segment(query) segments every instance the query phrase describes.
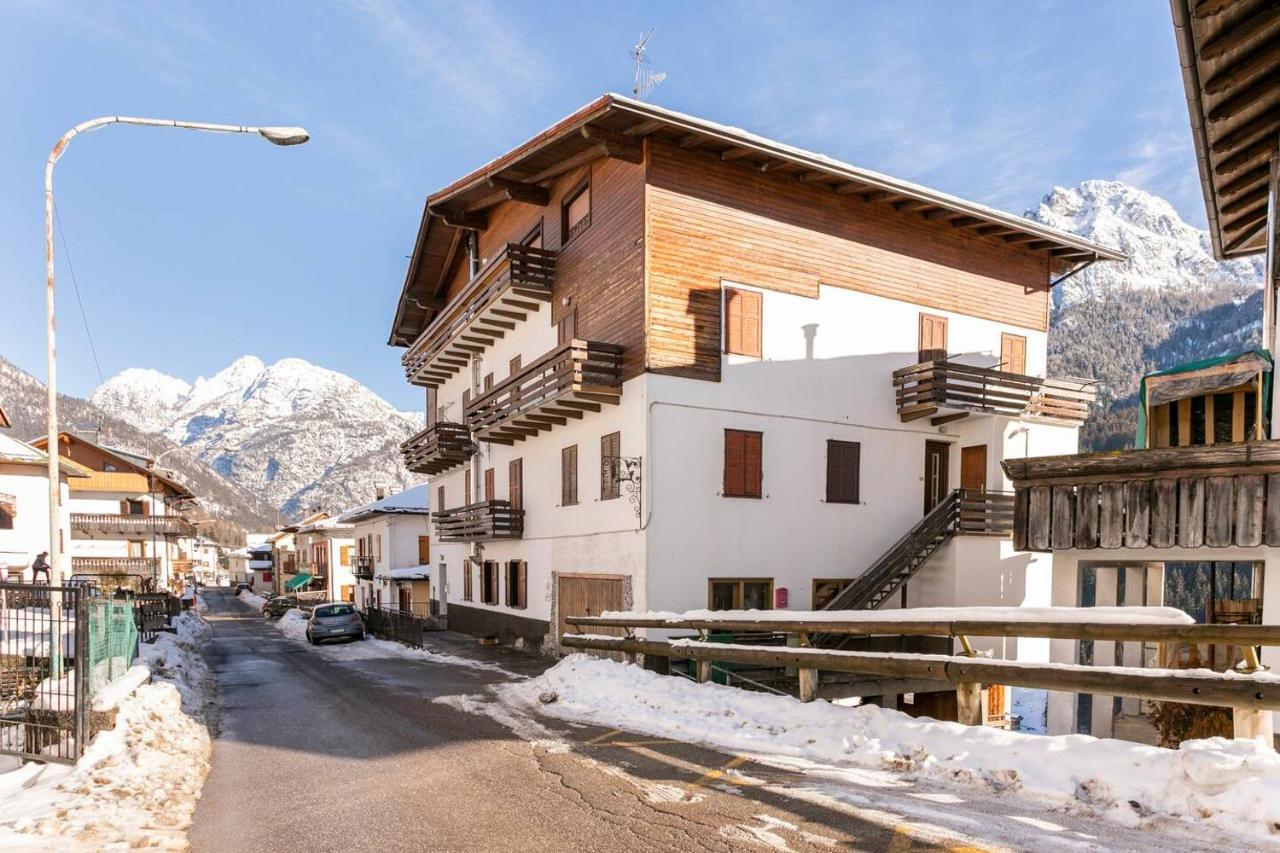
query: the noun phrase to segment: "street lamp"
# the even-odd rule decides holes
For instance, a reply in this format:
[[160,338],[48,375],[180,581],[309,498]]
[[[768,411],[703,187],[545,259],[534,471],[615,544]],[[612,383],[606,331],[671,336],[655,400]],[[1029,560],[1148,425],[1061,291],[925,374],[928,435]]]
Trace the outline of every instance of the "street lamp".
[[64,580],[59,536],[60,490],[58,461],[60,456],[57,429],[56,351],[55,344],[55,288],[53,226],[54,205],[53,184],[53,170],[71,140],[81,133],[112,124],[124,124],[185,129],[218,133],[257,134],[274,145],[291,146],[308,142],[309,133],[301,127],[252,127],[121,116],[108,116],[94,119],[77,125],[62,136],[54,146],[45,166],[45,221],[48,400],[47,405],[47,449],[48,453],[50,561],[60,586]]

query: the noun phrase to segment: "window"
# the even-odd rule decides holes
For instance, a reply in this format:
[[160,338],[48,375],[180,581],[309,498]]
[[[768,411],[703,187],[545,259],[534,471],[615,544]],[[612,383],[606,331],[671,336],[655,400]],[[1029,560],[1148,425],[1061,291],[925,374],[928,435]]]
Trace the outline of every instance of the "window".
[[617,499],[620,495],[619,467],[620,463],[620,432],[615,432],[601,437],[601,471],[600,494],[601,500]]
[[499,570],[497,561],[487,560],[482,563],[481,590],[481,602],[490,605],[498,605],[498,574]]
[[859,503],[860,459],[860,443],[835,440],[827,440],[827,468],[826,499],[827,503],[838,503],[855,504]]
[[139,499],[127,499],[121,501],[121,514],[128,515],[138,516],[147,514],[144,502]]
[[724,443],[724,471],[723,496],[730,497],[760,498],[762,494],[762,433],[757,431],[747,431],[726,429]]
[[572,191],[566,195],[561,208],[561,228],[562,236],[561,245],[566,246],[590,226],[591,222],[591,200],[590,181],[589,176]]
[[564,346],[572,342],[576,337],[576,307],[568,309],[557,325],[557,342],[559,346]]
[[522,365],[522,357],[518,355],[509,360],[509,375],[514,376],[519,373]]
[[824,608],[846,587],[852,583],[852,579],[813,579],[813,598],[812,609],[819,610]]
[[127,543],[127,557],[144,557],[146,553],[146,543],[142,540],[129,540]]
[[762,353],[761,337],[762,333],[762,296],[759,292],[725,288],[725,353],[757,357],[761,357]]
[[467,467],[464,472],[464,497],[463,506],[469,506],[472,502],[472,487],[471,468]]
[[1026,337],[1007,333],[1001,333],[1000,371],[1026,375]]
[[561,506],[577,505],[578,501],[578,463],[577,444],[562,449],[562,485]]
[[7,530],[13,530],[16,516],[16,497],[8,494],[0,493],[0,529]]
[[484,471],[484,501],[489,502],[495,500],[495,469],[491,467]]
[[481,265],[478,243],[478,235],[473,231],[467,231],[466,245],[468,260],[468,274],[470,278],[474,278],[479,272]]
[[493,372],[490,372],[483,377],[483,390],[487,392],[492,389],[494,382],[494,376]]
[[947,318],[938,316],[923,313],[919,314],[919,328],[918,359],[920,363],[945,360],[947,355]]
[[525,560],[513,560],[506,563],[506,603],[509,608],[523,609],[527,607],[527,573]]
[[351,567],[351,554],[353,546],[345,545],[340,547],[340,557],[339,561],[341,566],[346,567]]
[[712,610],[765,610],[772,609],[773,595],[773,580],[769,578],[713,578],[708,580],[708,607]]
[[441,484],[437,489],[437,499],[434,511],[438,513],[444,511],[446,507],[445,487]]
[[473,601],[473,566],[471,561],[468,559],[463,561],[463,601]]
[[524,238],[520,241],[521,245],[533,248],[539,249],[543,248],[543,225],[540,219],[538,223]]
[[376,561],[381,562],[382,560],[382,534],[376,534],[374,539],[375,543],[375,548],[374,552]]
[[523,509],[523,480],[522,459],[514,459],[509,462],[509,503],[513,509]]
[[417,536],[418,565],[423,566],[429,565],[430,561],[430,540],[429,536]]

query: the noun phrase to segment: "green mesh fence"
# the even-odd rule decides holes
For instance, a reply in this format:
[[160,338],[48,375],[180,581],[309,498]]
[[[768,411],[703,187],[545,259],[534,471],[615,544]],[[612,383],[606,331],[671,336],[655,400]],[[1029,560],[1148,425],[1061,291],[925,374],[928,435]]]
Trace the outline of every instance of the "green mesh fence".
[[88,601],[89,696],[125,673],[132,663],[137,648],[138,636],[132,605],[126,602],[116,602],[106,599],[92,599]]

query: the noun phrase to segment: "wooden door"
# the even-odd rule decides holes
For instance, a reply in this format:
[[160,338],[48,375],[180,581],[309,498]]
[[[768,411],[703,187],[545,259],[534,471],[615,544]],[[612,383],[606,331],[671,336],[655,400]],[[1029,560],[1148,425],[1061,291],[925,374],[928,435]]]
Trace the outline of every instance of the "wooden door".
[[[621,610],[623,606],[623,577],[615,575],[568,575],[562,574],[557,576],[556,605],[558,636],[568,633],[575,633],[580,630],[566,621],[568,616],[597,615],[606,610]],[[590,632],[621,635],[622,629],[591,627]]]
[[1007,333],[1001,333],[1001,350],[999,371],[1026,375],[1026,337]]
[[949,446],[946,442],[926,441],[925,453],[924,496],[924,510],[926,514],[945,499],[949,491]]
[[399,587],[397,591],[398,593],[398,609],[403,612],[411,612],[411,606],[412,602],[410,589],[403,587]]
[[918,359],[920,363],[945,360],[947,353],[947,321],[945,317],[921,313],[919,317],[919,332]]
[[961,453],[961,460],[960,487],[967,490],[985,491],[986,487],[987,461],[987,444],[963,447]]

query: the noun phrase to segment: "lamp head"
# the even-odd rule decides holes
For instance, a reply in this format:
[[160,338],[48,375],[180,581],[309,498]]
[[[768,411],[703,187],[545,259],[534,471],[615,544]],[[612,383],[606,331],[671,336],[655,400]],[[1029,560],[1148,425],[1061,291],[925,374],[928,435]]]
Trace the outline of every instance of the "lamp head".
[[281,146],[289,146],[303,144],[310,139],[309,133],[302,127],[264,127],[257,129],[260,135],[273,144]]

